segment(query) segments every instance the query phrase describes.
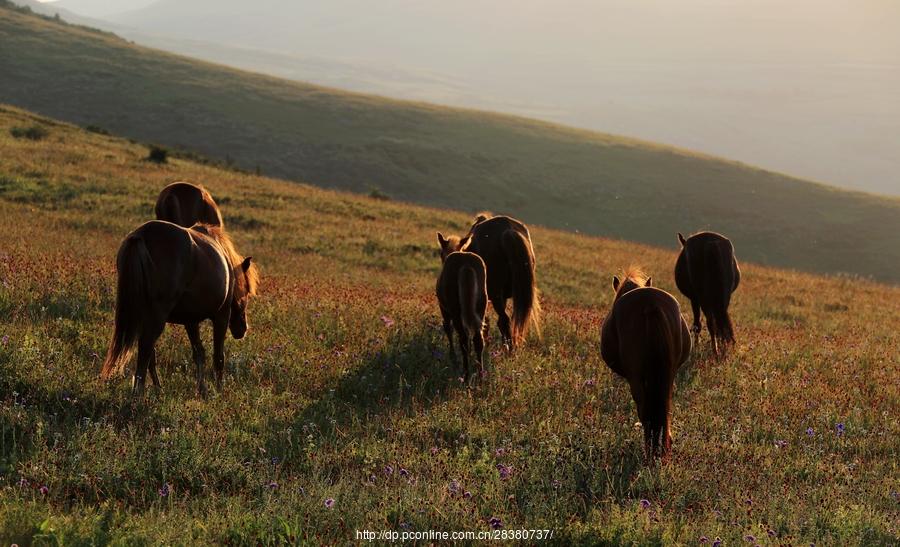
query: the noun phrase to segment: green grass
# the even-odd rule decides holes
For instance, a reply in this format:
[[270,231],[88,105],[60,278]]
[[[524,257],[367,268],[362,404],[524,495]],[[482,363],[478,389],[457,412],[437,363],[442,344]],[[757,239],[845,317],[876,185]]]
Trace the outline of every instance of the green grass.
[[4,74],[0,100],[77,124],[171,147],[187,149],[251,171],[331,188],[387,195],[394,199],[470,211],[489,209],[513,214],[547,226],[668,247],[675,242],[675,233],[710,228],[724,233],[734,239],[740,259],[816,272],[848,272],[895,283],[900,281],[900,200],[844,191],[688,151],[526,119],[360,95],[261,76],[138,47],[116,37],[0,8],[0,74]]
[[[900,289],[847,277],[819,277],[747,264],[732,306],[739,343],[726,362],[714,362],[705,344],[676,381],[673,458],[663,466],[644,466],[636,414],[625,382],[613,376],[598,357],[599,324],[611,302],[611,274],[635,262],[643,265],[661,287],[673,291],[674,251],[534,227],[533,234],[546,313],[545,333],[513,356],[501,353],[493,324],[487,375],[466,390],[448,359],[432,287],[439,268],[435,230],[462,232],[470,216],[262,178],[172,156],[166,165],[144,161],[149,148],[4,107],[0,121],[0,543],[37,544],[349,543],[361,529],[489,531],[489,518],[500,518],[506,528],[550,528],[559,544],[694,544],[703,536],[738,546],[751,534],[761,543],[888,545],[898,542],[900,362]],[[169,327],[157,346],[164,391],[135,402],[124,379],[102,385],[96,375],[112,329],[116,249],[126,232],[151,217],[156,193],[170,180],[202,181],[217,198],[241,252],[255,256],[264,272],[260,295],[250,307],[251,330],[244,341],[227,341],[226,392],[198,400],[185,334]],[[40,141],[13,138],[9,128],[39,123],[49,134]],[[512,468],[503,479],[497,465]]]

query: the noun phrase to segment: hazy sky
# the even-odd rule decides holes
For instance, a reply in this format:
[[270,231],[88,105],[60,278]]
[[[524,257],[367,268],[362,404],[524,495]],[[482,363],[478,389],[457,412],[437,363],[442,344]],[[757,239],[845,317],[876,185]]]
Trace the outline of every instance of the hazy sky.
[[[257,55],[242,66],[322,83],[416,99],[515,112],[579,126],[683,146],[830,183],[900,195],[900,11],[899,0],[453,0],[190,0],[159,0],[140,10],[106,17],[141,32],[283,53],[290,56],[263,62]],[[101,0],[61,0],[60,5],[76,11]],[[149,0],[127,0],[131,7]],[[327,61],[335,63],[330,74]]]

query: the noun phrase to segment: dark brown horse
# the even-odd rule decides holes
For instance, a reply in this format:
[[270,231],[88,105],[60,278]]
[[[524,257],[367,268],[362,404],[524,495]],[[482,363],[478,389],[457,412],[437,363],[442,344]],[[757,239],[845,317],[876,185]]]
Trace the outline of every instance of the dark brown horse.
[[644,430],[645,449],[648,457],[667,457],[671,446],[670,424],[671,402],[676,371],[689,357],[691,349],[691,336],[676,299],[669,293],[651,286],[651,279],[637,270],[631,270],[621,280],[614,276],[613,287],[616,292],[611,310],[603,323],[601,331],[601,356],[610,369],[627,380]]
[[250,296],[255,295],[258,282],[257,270],[250,257],[242,258],[223,229],[206,225],[184,228],[165,221],[149,221],[127,236],[120,247],[117,258],[118,281],[114,334],[102,367],[101,378],[106,379],[121,372],[137,344],[138,354],[133,391],[139,395],[143,393],[148,370],[155,386],[161,386],[156,370],[154,345],[167,323],[187,325],[192,346],[199,392],[205,396],[204,368],[205,354],[199,335],[199,323],[207,319],[213,322],[214,350],[213,362],[217,386],[221,391],[224,366],[224,338],[229,327],[235,339],[243,338],[247,330],[247,306]]
[[[486,264],[488,297],[498,316],[498,325],[505,344],[511,347],[523,343],[529,324],[539,332],[541,310],[535,276],[535,259],[530,235],[526,226],[519,221],[506,216],[491,216],[482,213],[476,219],[468,234],[461,240],[468,243],[466,250],[480,256]],[[506,303],[509,298],[513,299],[512,321],[507,313]]]
[[450,354],[455,358],[453,342],[453,330],[456,330],[463,359],[464,380],[468,383],[470,375],[469,362],[469,345],[470,339],[474,348],[476,363],[483,372],[483,361],[485,316],[487,304],[486,271],[484,262],[478,255],[464,251],[469,240],[461,241],[453,235],[448,239],[438,232],[438,239],[441,249],[442,270],[437,281],[436,292],[443,320],[443,327],[448,340]]
[[735,341],[733,325],[728,310],[732,293],[738,288],[741,275],[734,253],[733,245],[729,239],[719,234],[711,232],[700,232],[686,239],[678,232],[678,238],[682,246],[675,268],[675,279],[677,287],[691,302],[693,314],[693,323],[692,330],[697,344],[701,328],[700,310],[704,314],[715,355],[720,355],[720,340],[722,344],[722,351]]
[[183,227],[190,227],[198,223],[214,226],[224,227],[222,216],[218,206],[208,191],[202,187],[185,182],[174,182],[165,187],[159,194],[155,207],[155,213],[158,220],[168,221]]

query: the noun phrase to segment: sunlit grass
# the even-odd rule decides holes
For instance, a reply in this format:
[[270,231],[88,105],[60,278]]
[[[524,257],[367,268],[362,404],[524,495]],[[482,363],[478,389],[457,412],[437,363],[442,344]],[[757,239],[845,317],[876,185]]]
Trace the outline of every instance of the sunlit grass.
[[[359,530],[489,530],[495,518],[506,528],[551,528],[560,543],[696,543],[703,537],[740,545],[751,535],[758,543],[889,544],[898,541],[900,290],[851,278],[823,278],[747,265],[732,307],[739,343],[726,362],[712,361],[705,343],[678,378],[674,409],[673,458],[666,466],[645,467],[628,386],[610,373],[598,356],[599,325],[611,300],[610,275],[633,262],[643,265],[661,287],[673,291],[674,244],[669,250],[534,228],[533,235],[547,318],[544,336],[511,356],[500,352],[493,315],[487,374],[466,390],[448,359],[432,288],[439,266],[435,231],[463,231],[470,215],[336,193],[242,174],[171,158],[164,166],[143,161],[148,148],[67,126],[34,121],[24,112],[6,109],[0,120],[0,542],[171,543],[349,542]],[[257,258],[264,274],[260,297],[250,305],[251,331],[243,342],[228,341],[226,391],[204,400],[197,399],[186,335],[170,326],[157,345],[164,391],[134,402],[125,379],[104,386],[95,378],[113,326],[115,252],[124,234],[151,216],[155,193],[173,179],[201,182],[217,197],[240,250]],[[49,135],[37,141],[10,136],[9,127],[43,123]]]

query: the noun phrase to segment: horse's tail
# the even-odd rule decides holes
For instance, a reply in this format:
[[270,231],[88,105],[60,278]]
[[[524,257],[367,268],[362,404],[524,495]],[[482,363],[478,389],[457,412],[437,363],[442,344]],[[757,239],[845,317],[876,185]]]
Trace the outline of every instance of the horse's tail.
[[149,293],[153,263],[143,238],[139,236],[129,236],[123,244],[119,252],[117,262],[118,275],[114,333],[101,369],[100,377],[104,380],[109,379],[112,375],[121,373],[132,354],[142,330],[142,314],[149,311]]
[[461,320],[464,329],[470,340],[483,329],[484,321],[484,317],[479,315],[477,311],[478,288],[479,288],[477,273],[473,267],[466,265],[459,270],[458,277],[458,292]]
[[512,280],[513,313],[511,323],[512,336],[514,343],[521,343],[524,339],[530,324],[540,336],[540,328],[541,310],[535,276],[535,260],[530,241],[520,233],[514,230],[506,230],[502,236],[502,246],[508,258]]
[[644,311],[646,332],[644,356],[641,375],[645,400],[645,412],[642,416],[646,450],[651,457],[666,457],[670,447],[670,422],[671,402],[677,358],[673,355],[673,333],[668,319],[659,306],[654,305]]
[[735,341],[733,325],[728,311],[731,295],[734,285],[734,273],[731,254],[722,252],[722,242],[715,242],[707,245],[707,267],[709,271],[707,275],[709,305],[709,311],[715,323],[715,335],[727,343],[734,343]]
[[181,226],[185,226],[179,200],[170,190],[162,199],[158,201],[155,209],[156,219],[167,221]]

